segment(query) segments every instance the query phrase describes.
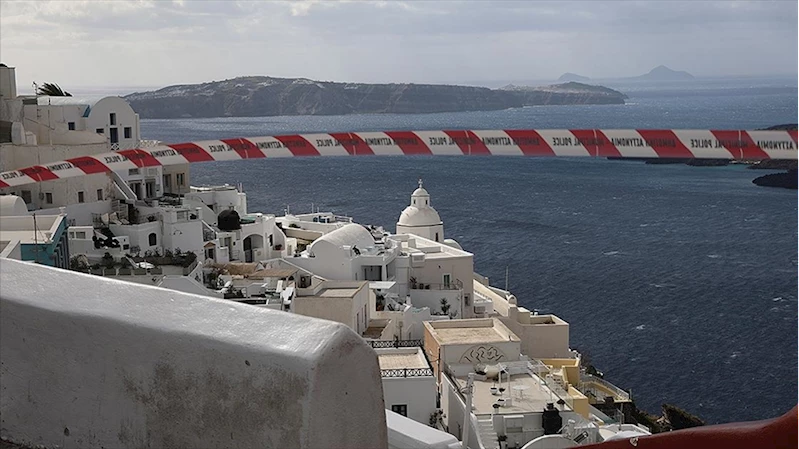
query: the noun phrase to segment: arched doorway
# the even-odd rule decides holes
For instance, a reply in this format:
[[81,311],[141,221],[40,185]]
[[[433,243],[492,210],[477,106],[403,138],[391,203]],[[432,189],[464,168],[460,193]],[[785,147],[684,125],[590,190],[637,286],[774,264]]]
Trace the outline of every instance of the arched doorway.
[[246,237],[243,242],[244,248],[245,258],[245,262],[249,263],[255,261],[254,259],[259,256],[263,254],[264,242],[264,236],[256,234],[251,235]]

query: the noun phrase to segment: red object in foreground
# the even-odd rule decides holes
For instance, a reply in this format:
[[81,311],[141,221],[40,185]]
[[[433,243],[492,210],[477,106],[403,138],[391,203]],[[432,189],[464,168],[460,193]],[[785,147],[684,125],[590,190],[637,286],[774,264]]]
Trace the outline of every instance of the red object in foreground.
[[781,417],[768,420],[707,426],[693,428],[641,437],[637,439],[627,439],[610,441],[593,445],[581,446],[585,449],[725,449],[784,449],[797,448],[799,444],[797,439],[798,423],[797,406]]

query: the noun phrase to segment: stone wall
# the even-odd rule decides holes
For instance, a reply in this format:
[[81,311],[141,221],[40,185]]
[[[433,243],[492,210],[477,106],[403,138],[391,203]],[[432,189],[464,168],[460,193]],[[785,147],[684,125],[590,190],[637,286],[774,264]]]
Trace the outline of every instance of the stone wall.
[[230,302],[4,259],[0,265],[0,420],[0,437],[13,442],[48,447],[79,448],[293,447],[338,447],[383,448],[388,445],[380,373],[375,352],[345,325]]

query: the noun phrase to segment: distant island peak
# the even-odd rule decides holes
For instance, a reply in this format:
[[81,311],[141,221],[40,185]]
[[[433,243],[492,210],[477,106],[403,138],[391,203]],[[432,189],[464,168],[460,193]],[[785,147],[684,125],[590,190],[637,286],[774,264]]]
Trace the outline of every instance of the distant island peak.
[[660,65],[651,70],[647,73],[633,78],[634,79],[646,80],[661,81],[690,80],[696,77],[685,71],[676,71],[667,67],[664,65]]
[[589,77],[584,76],[569,72],[566,72],[559,77],[557,81],[564,82],[584,82],[591,81]]

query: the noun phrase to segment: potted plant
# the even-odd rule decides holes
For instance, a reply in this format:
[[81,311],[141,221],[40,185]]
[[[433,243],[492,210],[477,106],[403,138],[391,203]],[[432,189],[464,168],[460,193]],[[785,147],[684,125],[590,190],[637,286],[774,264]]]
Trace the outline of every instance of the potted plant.
[[441,311],[443,315],[447,315],[451,307],[446,298],[441,298],[440,302],[441,306]]
[[490,391],[492,395],[497,395],[498,391],[498,389],[496,385],[490,387]]
[[506,449],[507,447],[507,435],[498,435],[497,439],[498,439],[500,449]]

